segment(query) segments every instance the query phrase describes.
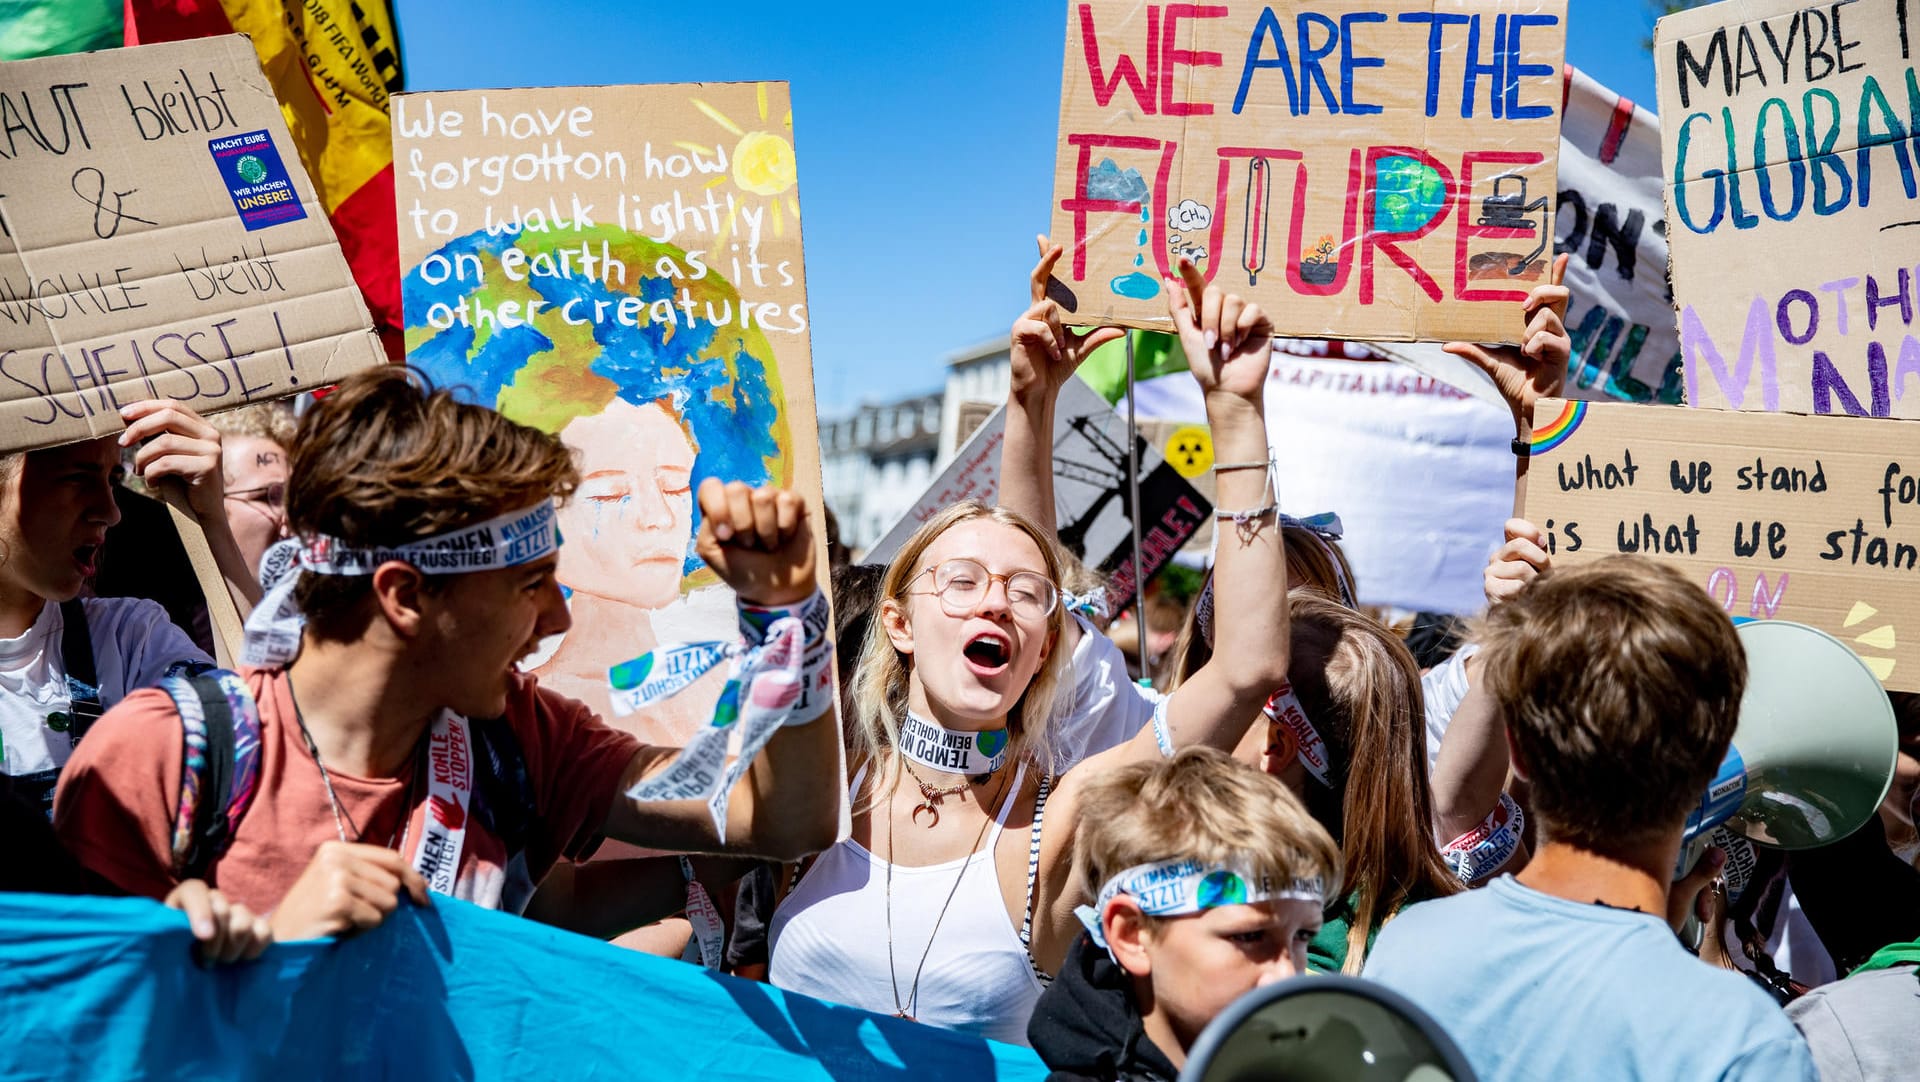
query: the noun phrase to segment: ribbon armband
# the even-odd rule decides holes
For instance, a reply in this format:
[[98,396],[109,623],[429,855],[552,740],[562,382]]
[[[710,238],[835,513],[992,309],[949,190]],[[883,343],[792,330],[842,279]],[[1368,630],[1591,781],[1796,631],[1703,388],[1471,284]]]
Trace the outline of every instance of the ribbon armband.
[[692,926],[704,969],[718,971],[725,961],[725,928],[710,894],[696,876],[690,860],[683,855],[678,862],[687,886],[686,916]]
[[1470,886],[1489,878],[1505,866],[1517,851],[1524,836],[1525,822],[1523,810],[1508,794],[1502,793],[1496,807],[1479,825],[1448,843],[1442,850],[1442,858],[1464,885]]
[[[741,629],[747,644],[698,643],[669,645],[611,669],[609,679],[616,713],[632,713],[682,691],[724,661],[730,662],[729,677],[719,696],[710,726],[697,733],[664,771],[629,790],[628,797],[644,802],[705,799],[721,840],[726,840],[726,811],[733,788],[780,727],[810,723],[830,710],[833,685],[832,644],[825,632],[832,616],[824,594],[817,591],[802,604],[784,609],[740,605]],[[737,722],[740,745],[731,763],[727,759]]]

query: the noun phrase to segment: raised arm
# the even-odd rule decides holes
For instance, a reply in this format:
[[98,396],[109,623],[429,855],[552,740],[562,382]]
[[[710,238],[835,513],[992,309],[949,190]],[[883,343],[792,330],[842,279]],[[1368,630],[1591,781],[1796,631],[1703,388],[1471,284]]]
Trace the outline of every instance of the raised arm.
[[1063,326],[1061,307],[1047,296],[1048,282],[1065,249],[1040,235],[1037,239],[1040,257],[1030,276],[1031,305],[1013,325],[1010,336],[1011,373],[1000,468],[998,504],[1025,515],[1052,535],[1056,528],[1053,483],[1052,446],[1056,399],[1066,380],[1093,351],[1126,333],[1111,327],[1076,333]]
[[[1491,378],[1512,412],[1517,441],[1530,441],[1534,427],[1534,406],[1538,399],[1561,395],[1571,357],[1571,341],[1563,322],[1571,298],[1570,290],[1562,284],[1569,256],[1562,253],[1552,264],[1549,284],[1534,287],[1521,306],[1521,317],[1525,322],[1521,347],[1494,347],[1455,341],[1444,345],[1445,351],[1468,360]],[[1523,516],[1530,457],[1517,453],[1513,516]]]
[[[1508,784],[1509,761],[1504,722],[1498,706],[1477,679],[1476,665],[1470,658],[1465,665],[1470,690],[1450,719],[1431,773],[1435,843],[1445,846],[1482,828],[1492,829]],[[1491,377],[1509,406],[1519,444],[1531,439],[1536,400],[1562,393],[1572,347],[1563,322],[1571,292],[1562,284],[1568,257],[1563,254],[1554,260],[1549,284],[1534,288],[1521,306],[1520,317],[1525,323],[1521,347],[1490,347],[1458,342],[1446,345],[1447,351],[1466,358]],[[1529,456],[1516,453],[1514,515],[1505,525],[1504,543],[1490,560],[1483,582],[1490,605],[1517,595],[1532,580],[1551,571],[1543,532],[1523,518]],[[1510,871],[1526,861],[1524,846],[1503,866]],[[1498,869],[1475,865],[1471,879],[1477,882]]]
[[1130,758],[1159,756],[1163,739],[1175,747],[1204,743],[1231,752],[1285,679],[1290,649],[1288,586],[1264,410],[1264,392],[1270,364],[1273,332],[1270,321],[1257,305],[1203,283],[1199,270],[1184,257],[1179,265],[1185,283],[1169,283],[1171,314],[1190,368],[1203,389],[1216,460],[1215,650],[1209,662],[1176,690],[1164,708],[1165,732],[1149,728],[1112,752]]
[[1272,348],[1272,325],[1258,306],[1204,284],[1198,268],[1183,257],[1179,265],[1184,282],[1168,281],[1169,308],[1191,371],[1203,389],[1217,460],[1218,551],[1216,558],[1216,649],[1210,661],[1163,703],[1161,718],[1127,742],[1084,761],[1065,773],[1048,807],[1041,857],[1048,881],[1041,893],[1044,919],[1036,940],[1036,959],[1054,968],[1077,932],[1074,907],[1089,900],[1095,885],[1081,882],[1072,855],[1084,782],[1127,761],[1161,756],[1163,738],[1173,746],[1204,744],[1231,751],[1284,680],[1290,651],[1290,621],[1283,545],[1268,466],[1269,454],[1263,399]]
[[[728,804],[724,843],[716,829],[704,794],[686,800],[642,801],[628,795],[635,785],[668,769],[676,749],[644,748],[629,766],[607,820],[605,834],[645,847],[675,851],[736,853],[790,861],[830,845],[838,828],[841,787],[838,774],[840,741],[830,680],[827,693],[811,695],[814,708],[787,719],[733,790]],[[806,674],[832,661],[823,644],[829,631],[816,581],[814,545],[802,500],[792,492],[707,479],[697,492],[703,518],[695,548],[707,565],[734,590],[744,614],[765,621],[770,610],[800,613],[818,611],[819,621],[808,621]]]

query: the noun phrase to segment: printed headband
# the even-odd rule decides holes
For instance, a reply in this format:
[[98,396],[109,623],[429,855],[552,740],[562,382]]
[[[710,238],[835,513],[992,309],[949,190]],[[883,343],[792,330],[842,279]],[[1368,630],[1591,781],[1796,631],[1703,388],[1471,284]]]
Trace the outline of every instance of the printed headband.
[[[1285,729],[1292,735],[1296,748],[1296,757],[1322,785],[1332,788],[1330,756],[1325,741],[1310,720],[1290,683],[1284,683],[1262,708],[1272,727]],[[1269,739],[1270,751],[1275,742]]]
[[[1279,516],[1282,527],[1291,526],[1308,531],[1319,541],[1334,571],[1340,602],[1348,608],[1357,608],[1357,600],[1352,583],[1339,556],[1332,543],[1343,537],[1343,525],[1337,514],[1329,511],[1302,519],[1283,514]],[[1213,634],[1214,580],[1210,571],[1195,603],[1201,637],[1209,649],[1213,648],[1214,638]]]
[[246,622],[241,662],[252,667],[284,665],[298,655],[304,621],[293,595],[302,570],[322,575],[369,576],[384,562],[401,561],[429,574],[464,573],[494,570],[529,563],[556,553],[561,543],[554,504],[550,501],[403,545],[357,548],[328,535],[283,540],[268,549],[261,561],[260,581],[265,594]]
[[1212,908],[1280,900],[1306,901],[1323,907],[1325,898],[1324,882],[1318,878],[1297,878],[1277,886],[1269,877],[1252,872],[1253,862],[1243,858],[1230,864],[1214,865],[1191,859],[1176,859],[1133,866],[1116,874],[1100,889],[1095,906],[1077,908],[1076,913],[1100,946],[1106,947],[1100,916],[1113,899],[1123,894],[1134,899],[1144,914],[1157,917],[1193,915]]

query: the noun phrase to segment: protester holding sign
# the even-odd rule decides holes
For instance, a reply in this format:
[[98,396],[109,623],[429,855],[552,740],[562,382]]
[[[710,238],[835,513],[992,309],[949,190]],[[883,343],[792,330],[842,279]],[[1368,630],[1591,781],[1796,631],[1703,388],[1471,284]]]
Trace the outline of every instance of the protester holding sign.
[[223,433],[222,467],[228,520],[251,574],[257,578],[262,558],[269,547],[287,536],[285,500],[288,474],[287,456],[293,437],[294,418],[291,408],[284,402],[252,405],[216,415],[211,423]]
[[[349,377],[305,418],[294,451],[287,506],[296,541],[268,556],[268,572],[284,575],[249,622],[249,656],[264,663],[223,684],[241,774],[258,777],[258,792],[183,854],[175,842],[181,805],[203,799],[205,747],[183,749],[183,718],[217,732],[216,711],[176,687],[137,695],[104,718],[63,781],[55,825],[88,865],[126,891],[160,897],[195,863],[218,870],[224,891],[272,918],[281,939],[337,934],[378,923],[404,889],[419,903],[429,888],[492,907],[517,908],[556,859],[585,857],[603,834],[656,848],[746,852],[791,859],[831,839],[836,796],[816,781],[838,760],[834,725],[809,724],[832,710],[823,700],[809,717],[788,716],[719,823],[702,801],[644,802],[624,795],[665,770],[674,750],[643,745],[514,670],[539,640],[568,626],[553,570],[559,542],[552,507],[578,484],[572,459],[553,438],[419,385],[406,369],[384,367]],[[812,545],[798,501],[789,494],[712,482],[702,487],[701,555],[739,594],[743,624],[761,627],[786,654],[797,654],[804,626],[788,615],[824,606],[813,583]]]
[[[1457,888],[1428,841],[1426,774],[1400,752],[1419,738],[1411,726],[1420,678],[1403,648],[1378,622],[1300,591],[1293,602],[1289,682],[1262,711],[1249,709],[1220,721],[1236,732],[1239,756],[1283,778],[1336,839],[1354,838],[1344,857],[1347,879],[1327,926],[1315,935],[1312,962],[1321,969],[1358,968],[1366,945],[1386,916],[1411,899],[1439,898]],[[1031,277],[1032,305],[1012,329],[1013,360],[1002,468],[1004,503],[1052,524],[1051,467],[1043,434],[1049,432],[1052,396],[1079,364],[1110,332],[1074,333],[1063,328],[1064,313],[1047,286],[1063,250],[1040,237],[1041,258]],[[1328,531],[1282,516],[1284,586],[1306,586],[1353,605],[1352,575]],[[1214,626],[1243,627],[1216,615],[1219,593],[1211,578],[1190,615],[1171,684],[1176,691],[1216,659]],[[1107,710],[1129,716],[1136,731],[1154,717],[1163,697],[1135,686],[1116,695]],[[1216,451],[1216,475],[1223,481],[1238,473],[1266,474],[1270,467],[1267,453],[1237,463]],[[1265,649],[1263,642],[1234,635],[1220,647],[1230,653]],[[1336,679],[1326,671],[1337,656],[1348,679]],[[1368,779],[1368,784],[1348,786],[1349,777]],[[1099,638],[1083,627],[1068,633]],[[1300,707],[1302,694],[1313,702],[1310,710]]]
[[121,414],[129,426],[119,435],[0,457],[0,639],[0,754],[17,792],[50,813],[56,779],[94,720],[138,688],[153,686],[177,666],[211,666],[211,661],[153,601],[128,598],[78,598],[96,571],[107,529],[120,519],[111,483],[125,449],[140,443],[132,464],[150,486],[183,483],[192,509],[239,600],[252,583],[225,518],[219,433],[184,405],[151,400],[130,405]]
[[[1463,882],[1477,886],[1501,871],[1517,871],[1528,859],[1525,802],[1507,793],[1509,768],[1505,734],[1497,707],[1474,683],[1477,647],[1469,645],[1423,678],[1428,756],[1434,802],[1434,837]],[[1515,432],[1515,515],[1520,514],[1525,502],[1537,402],[1561,393],[1572,347],[1562,319],[1572,298],[1564,280],[1570,258],[1563,253],[1553,261],[1550,282],[1531,291],[1520,312],[1526,328],[1519,348],[1449,342],[1445,349],[1475,365],[1492,380],[1511,411]],[[1545,559],[1530,524],[1516,517],[1505,524],[1505,541],[1482,576],[1488,602],[1496,604],[1517,592],[1538,571],[1533,558]]]
[[932,519],[899,551],[883,582],[879,618],[855,681],[854,833],[817,860],[776,913],[771,928],[771,981],[784,989],[1021,1043],[1034,1002],[1081,928],[1073,912],[1095,889],[1073,870],[1084,786],[1108,769],[1187,744],[1232,745],[1240,730],[1212,719],[1249,717],[1285,678],[1287,623],[1282,546],[1267,478],[1263,393],[1273,333],[1260,307],[1203,285],[1189,262],[1168,303],[1191,368],[1205,390],[1218,454],[1228,461],[1257,460],[1263,468],[1223,474],[1218,494],[1225,529],[1219,545],[1223,616],[1249,631],[1163,705],[1151,729],[1054,777],[1050,774],[1056,707],[1066,670],[1060,560],[1052,536],[1016,512],[965,502]]

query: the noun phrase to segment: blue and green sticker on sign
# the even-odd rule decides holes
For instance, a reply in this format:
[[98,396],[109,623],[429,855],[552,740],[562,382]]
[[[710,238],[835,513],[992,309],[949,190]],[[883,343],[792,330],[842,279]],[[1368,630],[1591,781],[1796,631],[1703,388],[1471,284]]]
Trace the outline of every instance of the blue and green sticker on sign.
[[306,218],[307,212],[269,131],[260,130],[209,140],[209,150],[245,228],[250,231]]

